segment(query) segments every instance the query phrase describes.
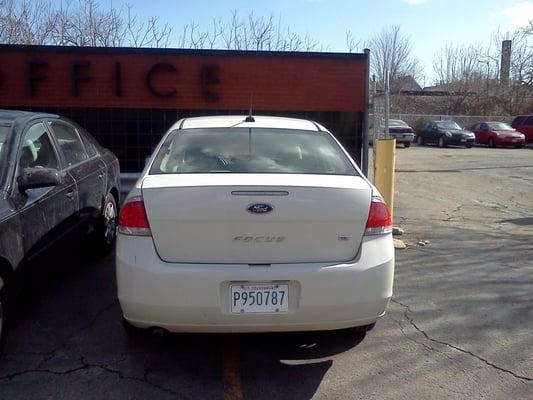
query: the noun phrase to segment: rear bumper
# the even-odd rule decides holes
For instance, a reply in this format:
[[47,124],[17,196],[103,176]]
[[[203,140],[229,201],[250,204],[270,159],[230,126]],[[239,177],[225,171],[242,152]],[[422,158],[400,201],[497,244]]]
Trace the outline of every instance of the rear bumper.
[[446,143],[448,144],[461,146],[468,145],[473,145],[475,141],[475,139],[474,138],[470,139],[454,138],[446,138]]
[[[353,262],[333,265],[317,263],[301,264],[275,264],[269,267],[263,266],[216,264],[183,264],[167,263],[159,260],[150,237],[131,237],[119,235],[117,246],[117,273],[118,295],[124,316],[133,325],[144,328],[161,327],[176,332],[258,332],[320,330],[339,329],[370,324],[383,315],[392,293],[394,269],[394,250],[391,236],[364,238],[357,260]],[[236,282],[268,282],[273,281],[289,283],[289,312],[281,314],[231,314],[229,307],[229,284]]]
[[414,139],[414,134],[408,135],[410,134],[404,134],[392,135],[390,136],[397,140],[395,141],[398,143],[412,142]]

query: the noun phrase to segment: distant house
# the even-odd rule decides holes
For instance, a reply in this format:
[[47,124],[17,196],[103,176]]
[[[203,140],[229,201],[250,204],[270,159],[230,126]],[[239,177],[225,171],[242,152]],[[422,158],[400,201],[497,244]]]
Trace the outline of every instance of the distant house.
[[394,84],[397,90],[402,91],[418,91],[422,90],[422,88],[411,75],[407,75],[405,76],[399,77],[395,82]]
[[[391,92],[398,93],[404,91],[421,91],[422,88],[411,75],[402,76],[394,79],[390,82]],[[383,93],[384,88],[382,82],[378,81],[374,81],[373,84],[375,89],[377,93]]]
[[448,84],[439,84],[437,85],[424,87],[422,90],[426,92],[442,92],[449,91],[450,89],[450,85]]

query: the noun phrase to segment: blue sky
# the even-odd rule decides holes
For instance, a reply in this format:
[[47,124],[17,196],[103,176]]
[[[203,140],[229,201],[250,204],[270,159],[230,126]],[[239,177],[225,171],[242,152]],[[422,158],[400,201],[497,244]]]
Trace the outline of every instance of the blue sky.
[[[229,18],[232,10],[238,10],[241,16],[245,16],[252,11],[258,16],[281,15],[282,23],[302,34],[308,33],[333,51],[346,51],[345,35],[347,30],[351,31],[355,37],[363,41],[371,37],[373,33],[391,25],[401,25],[402,31],[411,37],[414,54],[425,68],[426,75],[432,76],[431,59],[435,52],[447,43],[488,43],[495,29],[512,30],[533,18],[533,0],[375,0],[371,1],[355,0],[219,0],[174,1],[164,0],[113,0],[112,4],[118,8],[122,3],[133,4],[135,12],[141,16],[156,15],[173,26],[176,34],[183,25],[191,21],[197,22],[200,26],[209,24],[214,17]],[[102,5],[109,4],[110,0],[100,0]]]

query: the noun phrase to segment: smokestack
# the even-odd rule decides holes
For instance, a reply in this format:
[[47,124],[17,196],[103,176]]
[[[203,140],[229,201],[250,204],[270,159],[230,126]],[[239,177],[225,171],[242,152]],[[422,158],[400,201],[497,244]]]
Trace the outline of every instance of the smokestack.
[[510,72],[511,52],[511,40],[504,40],[502,43],[501,59],[500,78],[500,84],[507,86],[509,83]]

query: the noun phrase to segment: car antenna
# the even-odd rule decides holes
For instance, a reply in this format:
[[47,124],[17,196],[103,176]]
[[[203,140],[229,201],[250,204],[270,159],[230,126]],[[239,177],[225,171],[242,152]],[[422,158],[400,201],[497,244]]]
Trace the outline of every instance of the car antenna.
[[252,91],[250,98],[250,106],[249,115],[245,118],[244,122],[255,122],[255,120],[253,116],[252,117],[253,103],[253,93]]

